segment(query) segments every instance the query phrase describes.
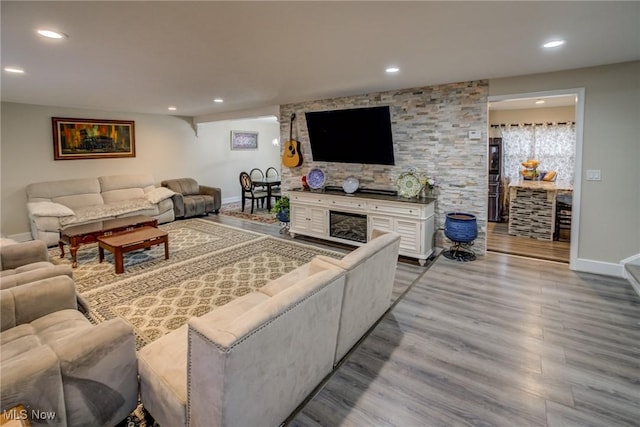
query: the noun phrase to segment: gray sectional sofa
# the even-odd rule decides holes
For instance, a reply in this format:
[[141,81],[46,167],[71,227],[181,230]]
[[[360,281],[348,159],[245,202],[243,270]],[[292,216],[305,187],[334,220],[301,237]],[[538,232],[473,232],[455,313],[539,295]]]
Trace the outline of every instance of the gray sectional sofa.
[[332,370],[354,345],[390,306],[400,239],[399,234],[373,232],[376,237],[340,260],[319,257],[291,272],[268,283],[257,291],[245,295],[203,316],[190,319],[188,324],[142,348],[138,354],[141,399],[144,406],[161,426],[279,426]]
[[156,187],[152,176],[145,174],[126,174],[89,178],[42,182],[29,184],[26,189],[28,199],[27,204],[32,238],[44,241],[49,247],[58,244],[59,228],[90,222],[140,214],[156,218],[160,224],[175,220],[173,198],[176,193],[164,187]]

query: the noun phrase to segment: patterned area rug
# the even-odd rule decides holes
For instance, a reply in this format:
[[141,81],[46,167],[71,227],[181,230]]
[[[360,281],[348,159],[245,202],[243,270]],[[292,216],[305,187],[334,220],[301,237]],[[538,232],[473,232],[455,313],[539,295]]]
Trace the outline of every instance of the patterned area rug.
[[[169,233],[170,260],[164,260],[163,246],[156,246],[149,250],[139,250],[124,255],[125,272],[116,276],[112,255],[105,251],[105,261],[99,264],[96,244],[81,247],[78,253],[78,267],[73,271],[79,292],[88,301],[90,308],[88,316],[95,324],[116,317],[122,317],[134,327],[138,348],[180,327],[192,316],[200,316],[238,297],[256,290],[271,280],[281,276],[305,263],[318,254],[340,258],[343,254],[276,238],[200,219],[173,222],[159,227]],[[70,263],[69,254],[63,260],[57,247],[49,250],[52,261],[58,263]]]
[[277,222],[273,215],[265,208],[255,208],[253,214],[250,213],[251,208],[250,201],[247,201],[245,207],[245,211],[241,212],[241,203],[235,203],[223,205],[220,210],[220,214],[234,217],[253,221],[263,223],[272,224]]

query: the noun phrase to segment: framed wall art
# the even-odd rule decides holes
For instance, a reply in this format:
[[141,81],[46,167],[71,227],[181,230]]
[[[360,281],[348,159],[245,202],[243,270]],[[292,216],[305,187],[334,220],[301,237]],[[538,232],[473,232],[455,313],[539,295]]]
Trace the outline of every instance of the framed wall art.
[[135,140],[134,121],[116,120],[84,119],[52,117],[54,156],[55,160],[89,159],[135,157]]
[[231,131],[231,150],[249,150],[258,148],[258,132],[240,131]]

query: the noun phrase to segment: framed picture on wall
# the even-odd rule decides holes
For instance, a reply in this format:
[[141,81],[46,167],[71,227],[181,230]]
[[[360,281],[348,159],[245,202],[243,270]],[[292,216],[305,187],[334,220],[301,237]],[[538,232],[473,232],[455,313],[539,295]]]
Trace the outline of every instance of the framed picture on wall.
[[258,132],[242,131],[231,131],[231,150],[250,150],[258,148]]
[[135,140],[134,121],[116,120],[84,119],[52,117],[54,156],[55,160],[91,159],[110,158],[135,157]]

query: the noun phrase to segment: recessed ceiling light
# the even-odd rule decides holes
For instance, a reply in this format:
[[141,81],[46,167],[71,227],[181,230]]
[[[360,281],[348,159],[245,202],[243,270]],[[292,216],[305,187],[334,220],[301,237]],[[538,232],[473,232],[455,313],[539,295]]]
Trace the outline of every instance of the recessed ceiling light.
[[543,100],[538,100],[534,103],[537,104],[543,104],[546,102]]
[[389,67],[384,70],[388,73],[395,73],[399,72],[399,68],[397,67],[391,66],[393,67]]
[[17,67],[7,66],[9,67],[5,67],[4,70],[9,73],[18,74],[23,74],[26,72],[22,69]]
[[69,37],[66,34],[52,30],[40,29],[41,30],[37,30],[37,33],[42,36],[47,38],[54,39],[61,39]]
[[176,111],[178,109],[174,106],[170,106],[169,108],[168,106],[168,110],[172,111]]
[[565,40],[553,40],[543,44],[544,49],[545,48],[551,48],[558,47],[564,44],[565,42]]
[[216,98],[212,101],[215,103],[222,103],[225,101],[221,98]]

